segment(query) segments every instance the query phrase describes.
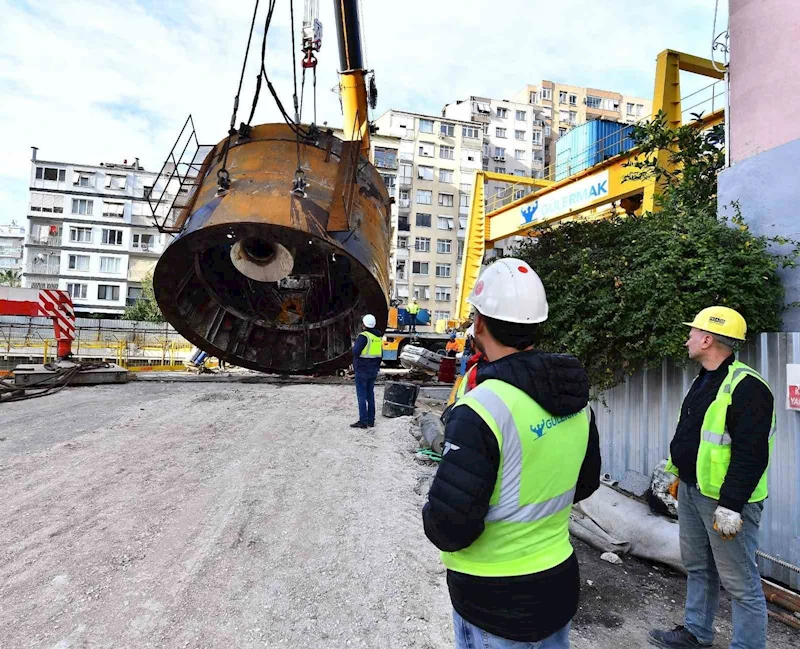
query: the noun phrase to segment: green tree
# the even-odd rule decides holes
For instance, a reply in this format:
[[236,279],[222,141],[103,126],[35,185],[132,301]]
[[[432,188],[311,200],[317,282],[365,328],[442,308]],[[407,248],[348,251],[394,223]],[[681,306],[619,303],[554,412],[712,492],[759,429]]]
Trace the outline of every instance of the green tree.
[[19,272],[11,269],[8,269],[0,271],[0,285],[4,286],[15,287],[21,287],[21,276]]
[[[748,321],[749,334],[780,329],[784,292],[776,271],[782,266],[793,265],[797,257],[797,246],[783,256],[770,253],[771,244],[795,243],[752,234],[739,214],[731,223],[716,216],[716,174],[723,162],[721,128],[704,132],[691,127],[669,128],[662,115],[649,124],[636,129],[634,137],[644,154],[633,167],[630,177],[652,177],[662,184],[657,213],[595,221],[579,220],[541,231],[536,238],[528,239],[514,252],[539,272],[548,294],[550,317],[541,327],[541,348],[577,355],[586,366],[594,389],[607,389],[638,370],[659,366],[664,357],[684,363],[687,328],[682,324],[708,305],[719,304],[738,309]],[[656,154],[656,149],[670,149],[669,160],[678,166],[664,165],[665,158]]]
[[151,272],[142,279],[142,292],[133,305],[126,308],[122,318],[129,320],[134,320],[152,322],[165,322],[164,318],[159,308],[155,298],[153,286],[153,278]]

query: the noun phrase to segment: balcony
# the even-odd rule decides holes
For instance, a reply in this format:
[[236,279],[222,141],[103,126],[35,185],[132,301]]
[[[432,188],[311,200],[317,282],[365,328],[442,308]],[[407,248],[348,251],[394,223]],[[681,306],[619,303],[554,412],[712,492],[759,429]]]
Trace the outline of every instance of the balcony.
[[37,275],[56,276],[60,274],[60,260],[55,260],[55,263],[42,263],[26,264],[24,271],[25,274]]
[[411,202],[410,199],[398,199],[397,203],[398,205],[398,209],[406,210],[410,209]]
[[397,227],[398,231],[406,232],[410,232],[410,223],[408,222],[399,222]]
[[409,256],[409,252],[408,248],[397,248],[395,251],[395,255],[397,259],[407,259]]
[[60,232],[54,235],[32,235],[28,237],[27,244],[28,245],[50,247],[60,247],[62,243],[62,236]]

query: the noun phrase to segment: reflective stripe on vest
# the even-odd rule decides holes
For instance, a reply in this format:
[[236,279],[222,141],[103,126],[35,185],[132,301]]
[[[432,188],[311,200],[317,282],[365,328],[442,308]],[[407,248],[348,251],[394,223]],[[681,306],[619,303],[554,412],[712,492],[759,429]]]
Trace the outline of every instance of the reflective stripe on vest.
[[[723,381],[714,400],[709,406],[704,416],[701,432],[701,441],[698,451],[696,469],[697,484],[702,494],[718,501],[730,464],[732,440],[726,428],[727,413],[737,386],[746,376],[752,376],[769,388],[768,383],[753,369],[738,361],[734,361],[729,368],[727,376]],[[748,502],[759,502],[768,496],[767,471],[765,469]],[[768,441],[770,459],[773,451],[776,431],[776,415],[773,403],[772,421]]]
[[497,439],[500,459],[495,486],[490,500],[483,533],[468,547],[453,553],[442,553],[442,560],[448,568],[458,572],[487,577],[517,576],[545,571],[564,562],[573,553],[568,534],[569,518],[578,476],[588,445],[589,423],[585,409],[566,417],[554,417],[520,389],[491,378],[461,397],[454,407],[469,407],[482,418]]
[[382,339],[367,331],[363,331],[360,335],[365,336],[367,340],[367,344],[360,354],[360,358],[368,359],[371,358],[382,358]]

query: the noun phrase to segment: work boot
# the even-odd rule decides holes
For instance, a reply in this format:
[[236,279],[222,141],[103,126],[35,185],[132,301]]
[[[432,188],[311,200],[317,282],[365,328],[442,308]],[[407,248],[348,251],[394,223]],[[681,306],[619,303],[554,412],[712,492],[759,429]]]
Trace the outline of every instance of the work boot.
[[713,644],[708,644],[700,643],[691,632],[682,625],[678,625],[673,630],[654,630],[650,631],[647,639],[650,644],[659,647],[667,649],[696,649],[702,647],[711,647]]
[[368,428],[368,425],[360,421],[359,421],[350,425],[351,428],[355,428],[364,429]]
[[375,426],[375,422],[373,421],[374,422],[369,422],[367,425],[368,428],[374,428]]

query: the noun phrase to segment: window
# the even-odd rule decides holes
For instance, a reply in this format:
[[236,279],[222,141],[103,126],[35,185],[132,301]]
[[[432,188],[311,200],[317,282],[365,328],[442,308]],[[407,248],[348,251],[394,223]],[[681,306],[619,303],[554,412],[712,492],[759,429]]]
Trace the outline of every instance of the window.
[[477,139],[481,138],[481,131],[478,127],[474,127],[462,126],[462,136],[466,138]]
[[455,131],[455,125],[451,123],[442,122],[440,126],[440,132],[441,136],[454,137]]
[[451,297],[451,287],[437,285],[435,288],[436,289],[435,296],[435,301],[450,301]]
[[431,227],[431,214],[425,213],[416,213],[415,220],[416,226],[423,227]]
[[98,300],[113,301],[119,301],[119,286],[113,285],[104,285],[100,284],[98,287]]
[[72,199],[72,214],[88,215],[92,215],[93,209],[93,201],[85,199]]
[[560,110],[559,113],[559,120],[562,122],[567,122],[569,119],[569,111],[565,110]]
[[63,207],[64,197],[51,194],[45,194],[31,193],[31,200],[30,211],[54,213],[63,213]]
[[143,197],[146,199],[150,198],[152,195],[153,190],[153,186],[144,186],[143,189]]
[[67,290],[70,296],[74,299],[86,299],[87,295],[87,291],[88,285],[79,283],[67,283]]
[[427,276],[429,273],[429,262],[412,261],[412,273],[415,275],[422,275]]
[[445,159],[454,160],[454,147],[450,146],[440,145],[439,150],[440,153],[439,158]]
[[450,254],[452,250],[452,241],[448,239],[437,239],[437,253],[442,254]]
[[504,147],[495,147],[494,152],[494,156],[504,158],[505,156],[505,152],[506,152]]
[[[153,234],[146,234],[134,233],[132,236],[132,247],[135,249],[140,249],[144,251],[147,251],[153,247],[155,242],[155,238]],[[121,236],[120,238],[120,244],[121,242]]]
[[[416,285],[414,288],[414,297],[418,300],[430,300],[430,287],[427,285]],[[427,268],[427,263],[425,265]]]
[[106,245],[122,245],[122,238],[123,234],[122,230],[110,229],[102,229],[102,243]]
[[515,151],[515,159],[518,160],[525,160],[526,158],[526,154],[525,150],[521,150],[517,149]]
[[636,104],[636,110],[635,115],[637,116],[641,116],[643,115],[644,105],[640,104]]
[[411,184],[412,180],[412,164],[399,164],[399,182],[402,184]]
[[398,243],[397,245],[398,249],[407,249],[408,247],[408,237],[406,236],[398,236]]
[[565,91],[559,91],[559,103],[567,103],[568,93]]
[[115,217],[122,218],[124,214],[124,203],[113,203],[103,202],[103,217]]
[[377,167],[392,169],[396,169],[398,164],[397,159],[397,150],[380,147],[375,147],[374,158],[376,168]]
[[36,179],[43,180],[65,182],[66,170],[62,169],[42,167],[36,167]]
[[526,111],[517,110],[515,114],[515,117],[516,121],[526,121],[526,115],[527,115]]
[[472,183],[460,183],[460,191],[463,192],[470,193],[472,189]]
[[575,111],[569,111],[569,123],[572,124],[576,124],[577,122],[577,112]]
[[434,133],[434,121],[426,119],[420,119],[419,124],[419,129],[420,133]]
[[454,182],[454,171],[440,168],[439,173],[439,182],[451,184]]
[[92,228],[70,228],[70,241],[80,243],[91,243],[92,239]]
[[454,195],[449,193],[439,193],[438,198],[438,202],[439,206],[449,207],[453,207],[454,203]]
[[533,131],[532,136],[532,142],[535,144],[541,144],[542,142],[542,132],[540,131]]
[[463,258],[465,246],[465,240],[463,239],[459,239],[458,241],[457,256],[458,262],[461,262]]
[[440,215],[437,219],[437,228],[441,230],[453,230],[453,218],[445,215]]
[[117,190],[124,190],[126,186],[127,182],[127,175],[118,175],[106,174],[106,182],[105,186],[110,189]]
[[603,101],[601,97],[589,95],[587,95],[586,102],[587,107],[595,109],[601,109],[603,105]]
[[501,138],[505,138],[507,137],[506,133],[508,129],[504,128],[496,127],[496,137]]
[[525,170],[523,169],[514,169],[513,175],[525,177],[526,175]]
[[94,187],[95,181],[95,174],[92,172],[73,172],[73,185],[83,187]]
[[494,170],[495,173],[504,174],[506,173],[506,167],[496,166],[495,165]]
[[451,274],[451,264],[447,263],[441,264],[436,264],[436,277],[450,278]]
[[434,157],[434,148],[435,150],[434,144],[430,143],[420,143],[418,151],[420,156],[427,157]]
[[416,192],[416,200],[417,204],[430,205],[432,204],[432,190],[419,190],[419,188]]
[[407,216],[402,216],[402,215],[398,217],[398,230],[407,232],[410,231],[410,223]]
[[470,197],[469,195],[465,194],[461,194],[460,196],[459,203],[460,207],[465,208],[469,207]]
[[569,94],[569,104],[573,106],[577,106],[577,95],[573,94]]
[[68,255],[68,268],[71,270],[84,271],[88,271],[89,267],[90,257],[87,255]]
[[516,200],[523,198],[525,195],[525,191],[524,187],[519,189],[515,190],[513,195],[513,199]]
[[117,257],[112,257],[100,256],[100,273],[120,273],[121,259]]
[[524,141],[526,137],[526,132],[523,130],[515,130],[515,139],[518,140]]
[[541,97],[544,101],[545,100],[551,101],[553,96],[553,92],[552,88],[542,88],[540,92],[541,93]]
[[396,267],[397,278],[402,280],[406,278],[406,260],[398,260]]
[[418,165],[418,179],[428,180],[432,181],[434,178],[434,167],[428,166]]
[[439,320],[448,320],[450,319],[450,315],[449,311],[440,311],[436,310],[438,311],[434,311],[434,322],[438,321]]
[[552,133],[552,130],[550,125],[546,125],[544,131],[545,137],[550,137]]
[[431,239],[427,237],[415,237],[415,251],[420,252],[430,252]]
[[396,192],[396,183],[397,177],[393,174],[384,174],[382,173],[380,174],[390,196],[394,196]]
[[508,116],[508,109],[500,107],[499,106],[496,110],[496,114],[498,118],[502,119],[506,119]]
[[459,216],[459,229],[461,230],[465,230],[467,225],[467,217],[465,216]]
[[566,134],[567,130],[565,127],[559,127],[559,136],[562,136]]

